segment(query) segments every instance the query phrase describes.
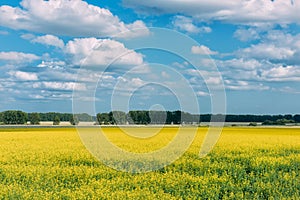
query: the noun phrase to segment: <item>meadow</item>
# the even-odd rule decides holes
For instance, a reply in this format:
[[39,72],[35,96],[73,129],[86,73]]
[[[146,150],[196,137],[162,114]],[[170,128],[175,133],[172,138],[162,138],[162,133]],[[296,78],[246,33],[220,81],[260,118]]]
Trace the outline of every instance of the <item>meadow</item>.
[[[75,128],[0,128],[0,199],[144,199],[264,199],[300,199],[300,128],[252,128],[230,127],[224,128],[221,137],[213,150],[205,158],[199,158],[199,150],[208,128],[200,127],[197,132],[196,138],[188,150],[176,161],[170,165],[156,171],[139,174],[134,174],[117,171],[108,167],[92,156],[82,143]],[[163,128],[159,133],[148,140],[132,138],[124,134],[117,128],[104,128],[105,133],[112,142],[128,151],[145,152],[158,149],[165,145],[173,138],[177,128]],[[148,127],[133,128],[138,133],[144,134],[152,130]],[[190,131],[189,127],[185,129],[186,133]]]

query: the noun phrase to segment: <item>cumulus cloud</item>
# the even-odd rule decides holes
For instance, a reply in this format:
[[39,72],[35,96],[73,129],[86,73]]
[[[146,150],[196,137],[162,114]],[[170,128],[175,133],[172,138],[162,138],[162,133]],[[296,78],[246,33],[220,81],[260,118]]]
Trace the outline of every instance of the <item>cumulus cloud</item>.
[[0,52],[0,62],[1,60],[3,61],[16,63],[31,62],[35,60],[41,59],[40,58],[40,57],[34,54],[20,52],[16,52],[13,51],[9,52]]
[[241,29],[237,29],[234,34],[234,37],[240,40],[241,41],[245,42],[247,41],[256,40],[260,38],[259,30],[258,32],[256,29],[252,28],[247,29],[243,28]]
[[19,80],[24,81],[34,81],[38,80],[38,77],[36,73],[32,73],[20,71],[11,71],[9,72],[8,73],[8,74]]
[[134,51],[127,49],[124,44],[114,40],[108,39],[84,38],[78,39],[78,38],[68,42],[65,48],[65,52],[71,55],[74,63],[75,64],[79,65],[79,64],[91,66],[106,66],[113,61],[118,65],[139,65],[143,64],[143,55]]
[[300,50],[300,34],[292,35],[280,30],[269,30],[265,34],[261,34],[261,39],[259,43],[253,44],[249,47],[237,50],[234,55],[241,58],[245,58],[263,60],[267,60],[275,62],[279,62],[283,63],[284,62],[288,64],[300,64],[300,58],[299,60]]
[[286,93],[299,94],[300,94],[300,91],[297,89],[287,86],[284,87],[276,89],[275,90]]
[[190,18],[183,16],[175,16],[172,23],[173,23],[174,27],[178,29],[179,30],[184,31],[191,34],[200,33],[210,33],[212,31],[210,27],[205,26],[199,27],[194,24],[192,18]]
[[249,24],[256,25],[268,23],[282,24],[299,23],[300,19],[298,12],[300,9],[300,4],[297,0],[293,5],[290,1],[280,0],[275,1],[263,0],[252,0],[246,1],[242,0],[230,1],[206,0],[193,0],[189,1],[181,0],[171,0],[165,1],[155,0],[151,1],[129,0],[123,0],[123,4],[136,10],[137,12],[147,14],[177,14],[179,13],[184,15],[193,17],[195,19],[209,21],[214,21],[214,20],[240,24]]
[[[16,30],[25,30],[56,35],[65,35],[79,37],[89,37],[93,36],[98,37],[103,37],[112,36],[122,32],[128,32],[120,37],[128,37],[144,35],[150,33],[142,21],[136,21],[131,24],[126,24],[120,20],[117,16],[113,15],[108,9],[98,7],[81,0],[51,0],[47,1],[41,0],[24,0],[19,4],[23,7],[13,7],[5,5],[0,7],[0,25],[6,27]],[[139,29],[139,31],[133,29]]]
[[218,54],[218,52],[210,50],[210,48],[206,46],[202,45],[200,46],[192,46],[191,51],[193,54],[206,55],[214,55]]
[[273,60],[271,59],[278,60],[285,60],[290,58],[293,57],[293,56],[295,52],[289,47],[280,47],[270,43],[269,44],[265,43],[261,43],[256,45],[251,45],[251,47],[245,48],[241,50],[238,51],[237,54],[240,57],[246,57],[260,59],[268,59]]
[[245,81],[237,80],[226,80],[224,81],[225,85],[225,88],[231,90],[269,90],[270,88],[270,87],[263,84],[264,83],[260,83],[254,82],[255,83]]
[[42,61],[41,63],[37,65],[37,67],[42,68],[47,68],[56,69],[60,69],[64,67],[65,65],[66,67],[66,63],[63,61]]
[[264,64],[258,61],[259,60],[251,59],[246,59],[242,58],[238,59],[234,58],[234,59],[222,61],[215,61],[221,66],[228,69],[240,69],[246,71],[257,69],[261,68],[263,65]]
[[210,94],[206,92],[201,91],[197,91],[196,94],[198,96],[203,96],[201,97],[206,96],[210,96]]
[[221,72],[223,77],[225,77],[227,81],[254,81],[259,83],[274,82],[296,82],[300,81],[300,66],[295,65],[291,65],[285,66],[281,64],[262,61],[257,60],[253,59],[248,60],[240,59],[231,59],[233,60],[215,61],[220,65],[222,65]]
[[71,82],[64,82],[46,81],[41,81],[43,82],[38,82],[34,84],[33,83],[33,88],[38,88],[54,90],[59,90],[72,91],[73,89],[78,90],[86,90],[86,88],[85,84],[81,83]]
[[262,73],[262,78],[266,81],[300,81],[300,67],[298,66],[289,66],[283,67],[285,66],[280,66],[278,67],[272,68],[268,70],[263,70]]
[[63,40],[62,40],[55,36],[47,34],[47,35],[42,36],[38,36],[38,37],[32,39],[31,41],[35,43],[38,43],[50,46],[54,46],[59,48],[63,48],[64,47],[64,43]]

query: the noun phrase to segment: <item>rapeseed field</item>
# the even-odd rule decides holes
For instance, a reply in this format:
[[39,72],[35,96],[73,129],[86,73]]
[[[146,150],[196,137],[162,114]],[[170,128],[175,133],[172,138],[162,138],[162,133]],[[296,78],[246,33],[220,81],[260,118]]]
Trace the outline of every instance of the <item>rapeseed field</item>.
[[[170,165],[158,170],[146,173],[136,174],[118,171],[108,167],[92,156],[82,143],[75,128],[28,128],[0,129],[0,199],[144,199],[265,199],[300,199],[300,128],[249,128],[231,127],[224,128],[221,137],[212,151],[205,158],[199,158],[199,151],[208,128],[199,128],[193,143],[183,156]],[[176,126],[162,129],[147,127],[131,128],[103,128],[108,139],[117,146],[127,151],[141,153],[160,149],[173,139],[177,131]],[[156,131],[157,133],[149,138],[138,138],[126,135],[123,130],[147,136]],[[182,129],[188,133],[191,129],[187,127]]]

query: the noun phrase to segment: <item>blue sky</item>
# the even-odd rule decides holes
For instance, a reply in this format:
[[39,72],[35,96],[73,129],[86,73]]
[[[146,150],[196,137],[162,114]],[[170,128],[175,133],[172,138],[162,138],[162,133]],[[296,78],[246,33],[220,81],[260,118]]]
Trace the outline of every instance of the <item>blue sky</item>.
[[[77,111],[93,113],[120,109],[125,111],[135,109],[158,109],[173,110],[180,109],[194,113],[206,113],[217,112],[211,107],[226,106],[227,113],[246,114],[273,114],[300,113],[300,45],[300,1],[270,0],[233,1],[199,0],[186,1],[182,0],[150,1],[130,0],[110,1],[53,0],[45,1],[40,0],[6,1],[0,0],[0,97],[2,101],[0,110],[19,109],[29,112],[40,111],[72,112],[74,96],[80,102],[77,106]],[[146,47],[155,42],[165,50]],[[220,98],[221,93],[226,95],[226,99]],[[216,110],[222,113],[225,109]],[[214,97],[219,101],[213,102]]]

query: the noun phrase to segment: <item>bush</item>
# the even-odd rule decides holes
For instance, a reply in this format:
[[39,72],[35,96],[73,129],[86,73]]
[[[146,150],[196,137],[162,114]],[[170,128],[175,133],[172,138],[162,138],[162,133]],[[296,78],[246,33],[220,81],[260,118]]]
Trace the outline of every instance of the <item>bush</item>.
[[257,123],[255,122],[250,122],[248,126],[257,126]]
[[275,121],[273,121],[267,120],[262,123],[262,125],[286,125],[288,123],[295,123],[295,121],[293,120],[283,119],[279,119]]
[[59,125],[60,124],[60,120],[59,116],[56,115],[54,118],[53,123],[53,125]]
[[73,115],[71,116],[69,121],[71,125],[78,125],[79,123],[78,117]]
[[40,123],[40,117],[39,113],[30,113],[29,118],[30,124],[35,125],[41,124]]

